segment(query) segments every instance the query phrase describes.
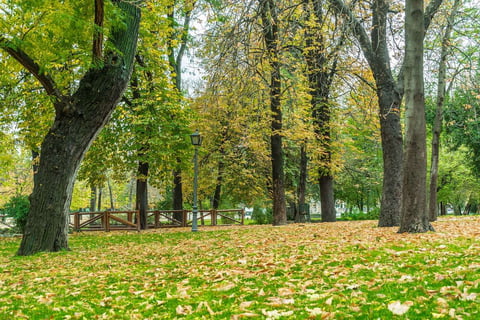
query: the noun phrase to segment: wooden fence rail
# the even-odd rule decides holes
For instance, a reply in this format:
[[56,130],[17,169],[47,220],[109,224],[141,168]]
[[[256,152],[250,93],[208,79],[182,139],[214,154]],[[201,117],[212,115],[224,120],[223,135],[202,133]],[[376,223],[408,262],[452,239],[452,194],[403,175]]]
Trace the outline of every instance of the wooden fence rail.
[[[133,230],[140,231],[140,226],[139,211],[104,211],[100,212],[72,212],[70,226],[76,231],[84,230],[89,231]],[[149,228],[160,228],[183,227],[191,226],[192,222],[192,212],[188,210],[151,210],[147,212],[147,222]],[[214,226],[244,224],[245,214],[244,209],[229,209],[227,210],[199,210],[197,219],[200,225],[209,225]]]

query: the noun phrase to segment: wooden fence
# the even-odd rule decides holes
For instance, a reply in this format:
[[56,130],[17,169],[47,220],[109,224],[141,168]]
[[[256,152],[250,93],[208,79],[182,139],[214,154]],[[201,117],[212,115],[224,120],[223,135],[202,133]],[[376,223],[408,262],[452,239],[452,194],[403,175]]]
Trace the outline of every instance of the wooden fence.
[[[139,211],[104,211],[100,212],[75,212],[71,213],[71,227],[76,231],[84,230],[89,231],[132,230],[140,231],[140,226]],[[191,226],[192,222],[192,212],[188,210],[151,210],[147,212],[147,220],[148,228],[160,228],[183,227]],[[245,213],[243,209],[230,209],[228,210],[198,210],[197,221],[199,225],[222,226],[223,225],[244,225]]]
[[103,211],[101,212],[74,212],[69,215],[74,218],[70,222],[71,227],[76,231],[84,230],[91,231],[100,231],[123,230],[133,230],[140,231],[139,218],[139,211]]

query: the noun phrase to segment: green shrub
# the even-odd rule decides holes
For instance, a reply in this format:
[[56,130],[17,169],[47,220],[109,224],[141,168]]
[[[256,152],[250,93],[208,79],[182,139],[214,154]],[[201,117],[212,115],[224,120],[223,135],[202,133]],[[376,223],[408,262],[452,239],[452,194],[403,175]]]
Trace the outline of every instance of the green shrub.
[[353,211],[351,212],[347,211],[343,213],[342,214],[340,219],[338,220],[378,220],[379,218],[380,209],[379,208],[375,208],[366,213],[365,212],[357,211]]
[[28,196],[24,195],[18,195],[20,196],[15,196],[10,199],[4,206],[1,210],[4,214],[11,217],[15,219],[16,225],[20,232],[23,233],[25,228],[28,213],[30,205],[29,201]]
[[272,209],[270,208],[267,209],[258,207],[259,206],[254,206],[252,214],[252,219],[253,221],[254,219],[257,224],[270,224],[273,222],[273,218]]

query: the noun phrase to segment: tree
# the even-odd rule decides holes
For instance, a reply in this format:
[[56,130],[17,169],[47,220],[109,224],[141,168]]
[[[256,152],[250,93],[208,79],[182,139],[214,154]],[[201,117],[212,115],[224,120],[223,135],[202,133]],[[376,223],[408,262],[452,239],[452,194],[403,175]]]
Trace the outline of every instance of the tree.
[[[128,83],[133,65],[140,19],[140,9],[131,2],[113,1],[113,5],[122,13],[121,23],[113,23],[109,41],[105,46],[105,54],[95,46],[93,54],[96,60],[102,60],[101,64],[96,63],[90,67],[78,84],[70,83],[70,87],[76,88],[72,94],[64,93],[64,89],[58,85],[49,71],[34,60],[27,50],[32,50],[32,44],[14,35],[3,35],[0,39],[0,47],[15,59],[39,81],[46,92],[52,99],[55,112],[55,119],[41,145],[40,161],[33,191],[30,197],[30,208],[24,235],[17,255],[29,255],[42,251],[68,250],[68,217],[72,191],[77,170],[89,146],[108,120]],[[95,17],[103,16],[103,6],[98,10]],[[98,34],[94,32],[94,42],[98,40]],[[104,4],[99,0],[95,4]]]
[[[329,0],[334,9],[340,14],[344,15],[350,25],[351,31],[356,38],[371,69],[375,79],[379,108],[380,127],[383,153],[383,183],[379,227],[399,226],[402,201],[403,157],[403,143],[400,119],[400,107],[403,95],[403,67],[401,67],[396,81],[391,67],[387,33],[390,30],[388,26],[389,19],[387,17],[393,4],[383,0],[374,0],[371,6],[371,19],[365,19],[356,17],[353,11],[341,0]],[[424,16],[425,30],[427,30],[431,20],[443,0],[433,0],[427,6]],[[361,20],[370,21],[372,27],[365,27]],[[371,30],[369,38],[367,30]]]
[[[312,114],[317,143],[322,147],[318,172],[318,181],[320,188],[322,222],[331,222],[336,220],[334,197],[332,161],[332,126],[331,121],[332,115],[330,98],[333,80],[337,72],[340,50],[343,46],[345,29],[336,21],[337,17],[329,17],[324,7],[324,2],[319,0],[303,0],[303,6],[306,12],[305,33],[305,46],[304,51],[307,68],[308,79],[311,96]],[[334,29],[331,33],[337,39],[327,39],[328,28]]]
[[451,53],[451,35],[454,25],[454,21],[456,18],[461,1],[459,0],[455,0],[451,12],[447,18],[447,23],[441,42],[441,47],[440,60],[438,66],[438,78],[437,85],[436,106],[432,136],[432,146],[430,174],[428,213],[430,221],[436,221],[438,213],[437,198],[438,176],[439,161],[440,141],[440,137],[442,129],[443,112],[443,108],[446,92],[446,84],[447,60]]
[[424,23],[423,15],[424,5],[423,0],[407,0],[405,11],[405,57],[404,61],[405,71],[405,104],[406,108],[405,115],[406,119],[403,194],[402,212],[399,233],[408,232],[414,233],[432,231],[434,230],[430,224],[427,210],[426,171],[427,160],[426,155],[426,130],[424,84],[423,73],[424,68],[423,61]]
[[[168,59],[171,70],[171,75],[172,81],[179,95],[183,96],[182,79],[182,64],[189,38],[189,32],[192,13],[195,7],[197,0],[187,0],[180,4],[175,1],[169,5],[169,7],[167,15],[170,27],[170,34],[168,38]],[[182,162],[181,158],[177,156],[177,161],[178,165],[173,169],[173,210],[183,210],[183,199]],[[180,212],[174,213],[174,218],[179,221],[182,221],[184,215]],[[183,17],[183,24],[179,27],[177,20],[179,16]]]
[[279,51],[279,37],[278,30],[279,26],[278,13],[278,8],[273,0],[259,0],[261,21],[263,28],[263,37],[265,44],[268,63],[270,67],[270,94],[271,126],[271,146],[272,176],[273,210],[273,225],[281,225],[286,224],[286,208],[284,182],[284,165],[282,141],[282,120],[281,97],[281,81]]

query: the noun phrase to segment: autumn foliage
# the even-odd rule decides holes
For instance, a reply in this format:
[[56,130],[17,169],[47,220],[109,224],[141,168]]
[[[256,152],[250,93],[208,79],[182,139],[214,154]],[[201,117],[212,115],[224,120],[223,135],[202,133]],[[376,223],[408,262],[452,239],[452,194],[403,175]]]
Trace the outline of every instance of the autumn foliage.
[[175,319],[347,319],[399,319],[405,317],[411,319],[478,319],[480,292],[480,216],[442,218],[433,224],[437,232],[421,234],[397,234],[397,228],[377,228],[376,221],[342,222],[323,224],[293,224],[285,226],[202,227],[197,234],[185,229],[152,230],[140,233],[81,233],[71,236],[72,251],[37,255],[29,257],[13,257],[20,239],[6,238],[0,239],[0,318],[5,319]]

